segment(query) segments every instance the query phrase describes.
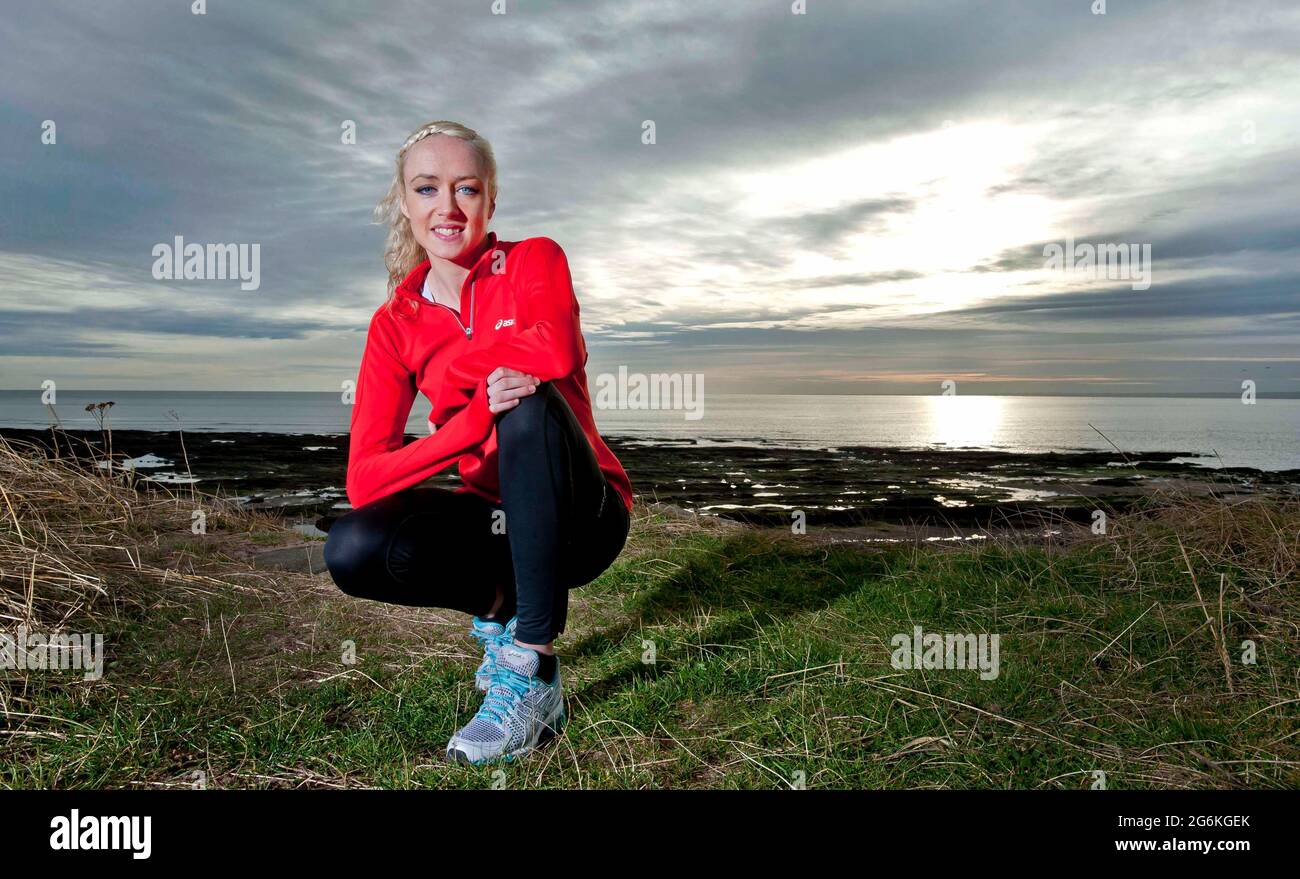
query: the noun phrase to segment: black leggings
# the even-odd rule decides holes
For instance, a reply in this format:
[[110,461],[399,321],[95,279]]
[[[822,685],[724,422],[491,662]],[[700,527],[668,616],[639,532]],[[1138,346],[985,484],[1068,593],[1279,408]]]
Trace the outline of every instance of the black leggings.
[[601,473],[592,449],[565,398],[547,382],[542,382],[535,393],[497,417],[499,505],[472,493],[418,486],[383,497],[347,513],[332,524],[324,550],[325,562],[336,584],[348,595],[408,606],[442,607],[485,616],[495,603],[498,586],[506,596],[504,606],[517,606],[517,641],[545,645],[566,628],[568,589],[589,583],[610,566],[622,550],[629,529],[629,514],[620,496]]

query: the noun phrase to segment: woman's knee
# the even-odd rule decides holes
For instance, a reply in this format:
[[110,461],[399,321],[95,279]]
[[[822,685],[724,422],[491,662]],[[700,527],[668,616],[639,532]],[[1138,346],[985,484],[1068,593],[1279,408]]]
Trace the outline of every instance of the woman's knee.
[[612,488],[608,488],[605,503],[613,505],[603,511],[603,515],[592,525],[590,533],[573,559],[568,574],[568,588],[577,588],[592,582],[613,565],[624,549],[630,528],[630,516],[621,499]]
[[498,444],[504,448],[522,443],[526,444],[541,439],[546,428],[547,409],[556,403],[552,396],[560,396],[550,382],[541,382],[533,394],[520,399],[518,405],[507,411],[500,416],[496,425]]
[[381,572],[389,536],[386,529],[380,527],[371,517],[353,511],[334,522],[329,531],[324,550],[324,560],[333,580],[343,592],[358,597],[364,597],[364,585],[374,579],[377,571]]

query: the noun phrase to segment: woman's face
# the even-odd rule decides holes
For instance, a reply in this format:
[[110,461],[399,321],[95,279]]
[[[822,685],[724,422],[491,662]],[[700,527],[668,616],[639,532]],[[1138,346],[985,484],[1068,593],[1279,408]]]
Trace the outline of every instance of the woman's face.
[[407,151],[404,167],[404,192],[400,210],[409,221],[412,234],[431,259],[437,258],[462,263],[471,261],[487,233],[487,227],[496,206],[489,201],[478,154],[465,140],[447,135],[432,135],[418,142]]

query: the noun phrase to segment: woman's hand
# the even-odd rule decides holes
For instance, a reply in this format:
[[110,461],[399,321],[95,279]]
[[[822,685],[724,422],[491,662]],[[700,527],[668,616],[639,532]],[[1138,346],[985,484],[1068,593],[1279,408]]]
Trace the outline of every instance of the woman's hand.
[[534,393],[539,383],[537,377],[506,367],[498,367],[487,376],[487,382],[489,409],[493,414],[504,412],[518,405],[520,399]]

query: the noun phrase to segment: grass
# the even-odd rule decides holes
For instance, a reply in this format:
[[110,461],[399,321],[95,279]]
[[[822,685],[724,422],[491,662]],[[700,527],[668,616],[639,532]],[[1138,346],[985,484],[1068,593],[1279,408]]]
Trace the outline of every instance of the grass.
[[[1300,503],[1166,499],[1110,521],[1109,534],[949,546],[918,544],[852,547],[637,507],[628,550],[598,581],[574,592],[568,630],[558,643],[570,722],[558,741],[516,763],[474,769],[441,760],[446,738],[478,708],[471,673],[479,658],[460,614],[355,601],[335,590],[327,575],[258,570],[248,560],[255,549],[301,540],[277,522],[203,497],[144,493],[116,478],[42,457],[32,448],[0,445],[0,608],[4,625],[105,633],[108,661],[103,679],[88,682],[69,672],[0,672],[0,787],[208,787],[923,788],[1088,788],[1103,776],[1108,788],[1295,788],[1300,780],[1300,662],[1296,575]],[[999,634],[1000,674],[984,681],[975,670],[895,669],[890,639],[916,625],[928,632]],[[207,514],[207,533],[191,532],[195,508]],[[1242,641],[1255,643],[1256,663],[1242,662]]]

